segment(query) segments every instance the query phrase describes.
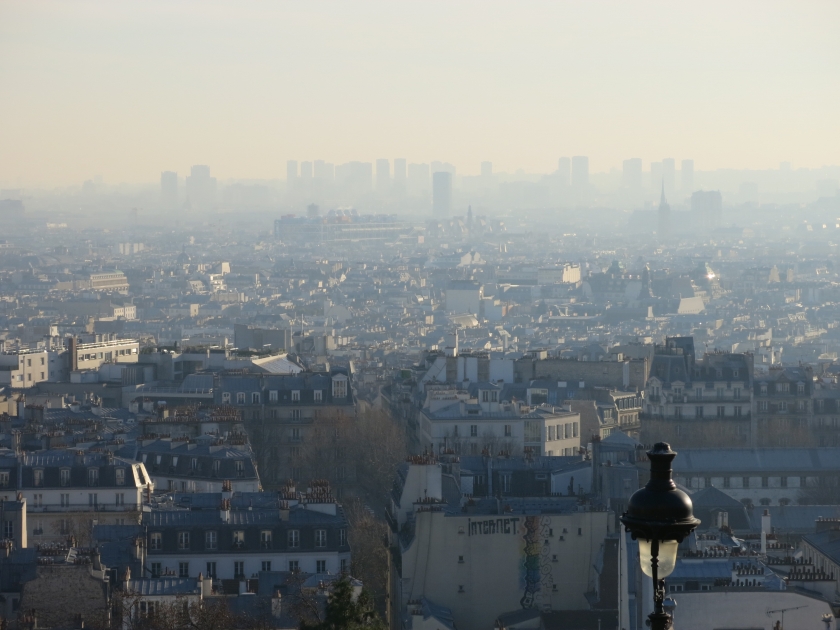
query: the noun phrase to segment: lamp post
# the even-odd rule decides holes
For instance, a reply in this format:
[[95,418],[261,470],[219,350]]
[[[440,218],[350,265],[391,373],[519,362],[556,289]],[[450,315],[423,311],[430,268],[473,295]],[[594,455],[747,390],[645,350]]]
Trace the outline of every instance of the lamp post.
[[651,630],[666,630],[671,627],[673,617],[664,609],[665,587],[664,578],[671,574],[675,567],[679,543],[701,523],[693,514],[692,502],[687,494],[677,489],[671,477],[671,462],[677,454],[667,443],[657,443],[647,454],[651,463],[650,481],[630,497],[627,510],[620,519],[625,528],[639,544],[640,563],[643,573],[652,578],[654,590],[654,611],[649,616]]

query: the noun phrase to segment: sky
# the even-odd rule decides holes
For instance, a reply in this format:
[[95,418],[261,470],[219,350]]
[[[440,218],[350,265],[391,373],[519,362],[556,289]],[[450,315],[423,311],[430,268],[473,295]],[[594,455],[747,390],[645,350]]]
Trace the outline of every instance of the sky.
[[784,160],[796,168],[840,164],[840,2],[743,0],[676,2],[434,0],[307,2],[74,1],[0,0],[0,187],[73,186],[100,175],[106,183],[155,182],[164,169],[186,174],[191,164],[208,164],[217,178],[283,179],[286,159],[342,161],[405,157],[409,162],[450,161],[462,175],[478,174],[481,160],[493,161],[495,171],[553,172],[560,156],[589,155],[592,172],[621,168],[622,159],[639,156],[648,165],[665,157],[694,159],[697,171],[724,168],[776,168]]

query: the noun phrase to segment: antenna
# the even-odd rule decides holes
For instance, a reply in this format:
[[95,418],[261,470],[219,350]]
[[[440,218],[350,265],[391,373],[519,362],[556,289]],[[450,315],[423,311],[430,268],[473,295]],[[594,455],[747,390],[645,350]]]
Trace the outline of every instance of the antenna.
[[767,616],[770,617],[774,614],[780,614],[781,618],[779,628],[779,630],[784,630],[784,614],[789,611],[806,608],[809,606],[803,605],[804,606],[799,606],[780,609],[766,611]]

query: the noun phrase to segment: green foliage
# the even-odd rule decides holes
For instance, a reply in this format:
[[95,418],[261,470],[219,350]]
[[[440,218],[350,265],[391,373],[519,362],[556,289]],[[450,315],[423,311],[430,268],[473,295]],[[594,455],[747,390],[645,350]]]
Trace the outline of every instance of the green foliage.
[[372,630],[386,630],[386,625],[374,610],[373,603],[368,593],[364,591],[356,598],[349,578],[344,576],[334,583],[326,608],[324,620],[317,624],[301,623],[301,630],[355,630],[359,629]]

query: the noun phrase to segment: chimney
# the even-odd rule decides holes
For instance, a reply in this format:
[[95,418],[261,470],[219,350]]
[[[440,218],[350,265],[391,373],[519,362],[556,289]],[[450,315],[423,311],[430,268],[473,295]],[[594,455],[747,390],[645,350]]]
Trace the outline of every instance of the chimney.
[[209,576],[205,579],[202,573],[199,573],[198,580],[201,595],[201,599],[210,597],[212,594],[212,580]]

